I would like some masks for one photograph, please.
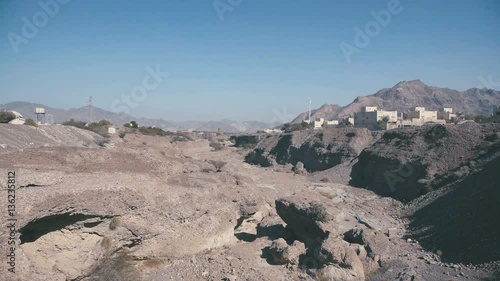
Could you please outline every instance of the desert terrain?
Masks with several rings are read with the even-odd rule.
[[[0,124],[0,161],[2,222],[6,226],[9,218],[8,173],[15,172],[15,239],[5,226],[0,235],[3,258],[10,254],[9,241],[14,240],[15,265],[1,261],[2,280],[70,280],[74,281],[107,280],[153,281],[176,280],[500,280],[499,262],[500,258],[499,231],[500,201],[498,183],[500,128],[499,124],[482,125],[469,123],[455,126],[428,126],[372,134],[365,129],[330,129],[319,133],[311,130],[258,138],[254,148],[233,146],[226,135],[206,135],[193,133],[189,141],[179,141],[170,136],[149,136],[138,133],[114,134],[107,140],[89,131],[63,126],[30,127]],[[210,145],[214,138],[223,148],[215,151]],[[414,171],[401,170],[409,164]],[[4,273],[13,266],[16,273]]]

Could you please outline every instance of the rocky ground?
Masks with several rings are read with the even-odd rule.
[[[409,208],[396,200],[378,195],[372,191],[353,187],[341,183],[322,181],[304,171],[293,172],[290,166],[276,165],[268,167],[253,166],[243,161],[250,149],[227,147],[213,152],[207,140],[201,138],[191,141],[176,141],[171,137],[147,136],[128,133],[124,138],[114,135],[103,147],[37,142],[23,150],[11,149],[0,150],[1,195],[4,199],[0,200],[3,224],[7,224],[7,173],[14,170],[16,177],[16,200],[15,273],[7,272],[10,265],[5,262],[0,263],[0,280],[282,280],[499,280],[498,264],[490,259],[480,264],[461,263],[453,260],[441,260],[444,251],[432,250],[427,244],[436,241],[415,238]],[[356,154],[376,140],[360,139],[350,143],[347,169],[356,163]],[[0,234],[1,256],[8,256],[9,233],[4,226]],[[0,127],[0,138],[12,140],[12,127]],[[332,134],[331,141],[340,143],[340,137]],[[356,137],[344,131],[342,139]],[[349,147],[341,143],[338,147]]]

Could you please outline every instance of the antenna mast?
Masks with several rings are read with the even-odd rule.
[[[312,101],[310,97],[309,100],[309,120],[308,118],[310,124],[311,121],[311,107]]]
[[[93,104],[92,97],[91,95],[88,99],[89,103],[89,124],[92,123],[93,119]]]

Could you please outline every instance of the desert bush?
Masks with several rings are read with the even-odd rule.
[[[326,183],[330,182],[329,178],[327,177],[323,177],[325,178],[320,179],[320,181]]]
[[[214,167],[216,170],[216,172],[221,172],[223,167],[228,163],[223,161],[218,161],[212,160],[210,162]]]
[[[136,121],[132,121],[128,123],[126,123],[125,122],[124,127],[132,128],[136,128],[134,129],[138,128],[138,123]]]
[[[245,156],[244,160],[245,162],[250,164],[259,165],[263,167],[268,167],[272,166],[272,164],[268,158],[264,155],[264,149],[262,148],[258,148],[252,151],[251,151]]]
[[[301,161],[297,162],[294,168],[294,172],[297,174],[300,174],[304,172],[304,170],[305,172],[304,165]]]
[[[103,147],[110,142],[109,139],[98,139],[100,140],[96,140],[95,142],[98,146]]]
[[[121,219],[118,217],[113,217],[109,225],[110,230],[114,230],[120,226],[121,226]]]
[[[151,127],[140,127],[138,128],[139,132],[140,132],[145,135],[160,136],[166,136],[167,134],[168,133],[159,128]]]
[[[258,145],[254,143],[247,143],[242,146],[246,149],[253,149]]]
[[[112,243],[112,239],[110,237],[106,236],[105,236],[101,242],[101,247],[105,249],[107,251],[109,251],[111,249]]]
[[[139,281],[143,280],[142,276],[140,272],[134,265],[133,260],[128,254],[124,252],[120,252],[115,256],[106,255],[93,269],[89,276],[89,280],[94,281]]]
[[[9,111],[1,110],[0,113],[0,123],[8,123],[13,120],[16,119],[16,115],[13,113]]]
[[[213,151],[218,151],[223,149],[223,145],[217,142],[212,142],[208,145],[213,148]]]
[[[66,121],[62,123],[62,125],[69,126],[77,127],[77,128],[89,130],[102,136],[108,138],[110,137],[108,133],[108,125],[100,125],[100,123],[92,123],[88,124],[82,121],[76,121],[73,119],[68,120],[70,121]],[[104,121],[109,122],[105,120],[103,120],[99,121],[105,123]]]
[[[283,125],[282,129],[285,133],[289,133],[295,131],[307,129],[314,127],[312,123],[301,122],[303,123],[291,124],[293,123],[287,123]]]
[[[110,126],[111,124],[111,122],[107,120],[103,120],[105,119],[101,120],[97,123],[99,126]]]
[[[119,135],[119,137],[123,139],[126,135],[128,133],[124,132],[120,132]]]
[[[143,266],[150,268],[153,268],[158,267],[164,263],[160,260],[156,259],[150,259],[148,260],[143,261]]]
[[[172,138],[172,142],[185,142],[189,140],[184,136],[182,135],[174,135]]]
[[[356,136],[356,133],[354,132],[350,132],[346,134],[347,135],[345,136],[350,138]]]
[[[30,117],[28,120],[27,118],[24,124],[25,125],[33,126],[34,127],[38,127],[38,123],[32,119]]]
[[[62,125],[69,126],[77,127],[78,128],[85,129],[85,127],[86,123],[82,121],[76,121],[73,119],[68,120],[70,121],[66,121],[62,123]]]
[[[312,202],[308,208],[306,210],[306,215],[310,218],[316,221],[325,222],[327,221],[327,213],[325,207],[321,204],[317,202]]]

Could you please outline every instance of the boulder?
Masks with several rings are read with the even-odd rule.
[[[281,239],[274,240],[270,248],[270,254],[274,263],[279,264],[288,264],[295,265],[299,263],[299,256],[305,254],[306,250],[304,244],[296,240],[292,245],[288,245],[284,239],[280,238]]]
[[[331,216],[322,204],[316,201],[308,202],[306,198],[292,197],[280,198],[275,201],[277,214],[281,217],[288,227],[292,229],[298,239],[304,241],[310,239],[323,239],[327,237],[330,232],[325,229],[323,224],[331,220]]]

